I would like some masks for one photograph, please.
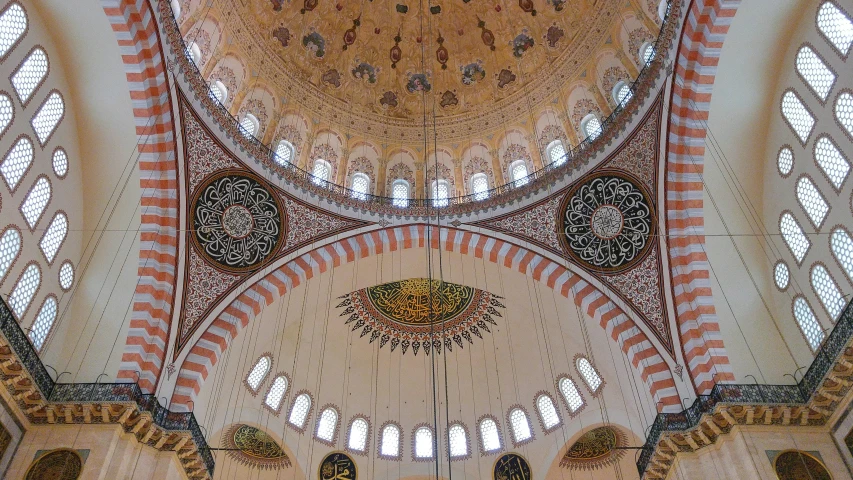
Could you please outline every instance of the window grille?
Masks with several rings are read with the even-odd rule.
[[[27,195],[20,209],[30,228],[33,229],[40,219],[51,197],[51,187],[49,181],[43,176],[38,178],[33,187]]]
[[[366,448],[369,425],[365,419],[359,417],[352,421],[349,432],[348,444],[348,448],[353,451],[364,452]]]
[[[64,101],[59,93],[53,92],[42,105],[35,115],[31,120],[31,124],[38,138],[41,145],[45,144],[63,117],[65,108]]]
[[[221,82],[217,81],[213,81],[209,86],[209,94],[211,99],[215,100],[221,104],[224,104],[226,95],[221,86]]]
[[[66,237],[68,229],[68,221],[65,213],[59,212],[54,217],[49,226],[42,237],[39,245],[48,263],[52,263],[62,243]]]
[[[834,323],[838,318],[846,305],[842,294],[837,285],[823,265],[818,264],[812,267],[810,280],[812,287],[829,315],[830,318]]]
[[[848,175],[850,170],[850,164],[830,138],[826,136],[821,136],[816,142],[814,151],[816,163],[828,178],[835,189],[840,190]]]
[[[271,360],[269,356],[262,356],[255,364],[247,377],[247,382],[250,388],[253,392],[257,392],[262,382],[266,378],[271,366]]]
[[[805,337],[810,347],[813,352],[817,350],[823,340],[825,335],[812,310],[807,301],[801,296],[794,298],[793,308],[795,318],[801,331]]]
[[[331,442],[334,438],[336,428],[337,424],[338,414],[336,410],[330,407],[323,410],[318,421],[317,432],[316,434],[318,438],[327,442]]]
[[[488,181],[485,173],[477,173],[471,177],[471,184],[472,192],[474,195],[474,199],[480,201],[488,198],[489,194],[488,189]]]
[[[774,270],[774,278],[776,286],[781,290],[785,290],[789,286],[790,278],[790,272],[788,267],[786,263],[780,261],[775,265]]]
[[[811,246],[811,242],[807,237],[799,224],[790,212],[784,212],[780,218],[780,232],[787,245],[796,259],[798,264],[801,264]]]
[[[840,227],[832,231],[830,239],[830,244],[833,255],[842,267],[850,280],[853,281],[853,239],[847,231]],[[0,255],[3,251],[3,240],[0,238]]]
[[[556,140],[550,144],[548,148],[548,155],[551,163],[557,166],[561,165],[566,162],[567,158],[567,152],[561,140]]]
[[[294,151],[293,147],[288,141],[283,140],[279,142],[275,152],[275,162],[282,166],[285,166],[293,161]]]
[[[556,426],[560,423],[560,420],[553,402],[549,396],[542,394],[537,399],[537,408],[543,423],[546,429],[550,429]]]
[[[324,182],[329,181],[329,177],[331,172],[331,167],[329,163],[321,159],[315,160],[312,172],[313,178],[314,183],[322,185]]]
[[[443,180],[433,181],[432,188],[432,193],[433,205],[436,207],[446,207],[449,203],[449,185],[447,181]]]
[[[835,114],[837,119],[844,127],[849,135],[853,137],[853,95],[847,92],[843,92],[838,97],[835,104]]]
[[[22,237],[16,227],[8,227],[0,238],[0,281],[4,279],[9,269],[20,253]]]
[[[480,434],[484,452],[493,452],[501,449],[501,445],[500,438],[496,422],[490,418],[484,418],[480,423]]]
[[[73,284],[74,276],[74,268],[70,261],[65,261],[61,266],[59,272],[59,279],[60,287],[66,291],[70,290]],[[2,245],[2,240],[0,240],[0,245]],[[0,250],[2,250],[2,246],[0,246]]]
[[[10,97],[4,94],[0,94],[0,134],[2,134],[10,124],[14,116],[14,108]]]
[[[28,20],[25,11],[16,1],[10,5],[0,16],[0,58],[5,57],[16,43],[27,30]]]
[[[11,78],[11,82],[16,92],[21,103],[26,104],[36,89],[44,79],[48,72],[48,57],[43,49],[36,47],[24,60],[18,67],[13,74]]]
[[[300,429],[304,427],[311,405],[311,399],[307,393],[303,393],[296,398],[292,407],[288,422],[292,425]]]
[[[528,418],[524,411],[519,408],[514,408],[510,414],[510,421],[512,426],[513,434],[516,443],[525,441],[531,438],[532,434]]]
[[[67,154],[63,148],[59,148],[54,151],[52,158],[52,165],[55,173],[58,177],[62,178],[67,174],[68,168],[68,159]]]
[[[275,378],[264,401],[264,402],[268,407],[277,412],[286,393],[288,386],[288,380],[283,374]]]
[[[777,159],[777,164],[779,172],[782,176],[787,176],[791,173],[794,159],[792,150],[787,147],[783,147],[779,152]]]
[[[797,94],[790,90],[784,93],[782,101],[782,114],[786,121],[796,134],[802,143],[806,143],[812,131],[815,124],[815,120],[811,113],[807,110],[804,104]]]
[[[805,80],[806,83],[822,101],[825,101],[836,79],[835,75],[815,51],[810,46],[802,46],[798,52],[796,59],[796,69]]]
[[[574,381],[564,376],[559,382],[559,388],[571,413],[575,413],[584,405],[584,401]]]
[[[434,454],[433,449],[433,435],[431,430],[427,427],[420,427],[415,434],[415,456],[421,459],[428,458],[432,458]]]
[[[380,453],[384,456],[392,458],[396,458],[400,456],[400,430],[396,425],[390,424],[385,426],[382,432],[382,436],[381,449]]]
[[[817,26],[820,32],[827,38],[834,48],[844,56],[846,56],[853,41],[853,21],[848,17],[837,6],[830,2],[824,2],[818,11]]]
[[[616,104],[623,107],[633,98],[633,93],[629,85],[623,81],[619,81],[613,91],[613,99]]]
[[[250,113],[246,113],[239,123],[239,125],[243,134],[246,138],[250,138],[255,136],[258,132],[259,128],[259,123],[255,116]]]
[[[393,184],[392,189],[393,205],[399,207],[404,208],[408,206],[409,192],[409,187],[408,183],[404,180],[396,180]]]
[[[576,361],[576,366],[578,370],[591,392],[596,392],[601,386],[603,382],[598,373],[586,357],[579,357]]]
[[[450,427],[448,435],[450,454],[451,458],[456,457],[465,457],[468,453],[467,436],[464,427],[460,424],[454,424]]]
[[[815,227],[819,229],[829,211],[829,205],[809,177],[804,176],[799,178],[796,188],[797,199],[804,210]]]
[[[13,146],[0,165],[0,171],[9,189],[12,190],[16,189],[20,181],[32,163],[34,151],[32,142],[26,137],[21,137]]]
[[[602,132],[602,126],[600,121],[595,114],[589,114],[582,122],[582,130],[584,134],[589,140],[593,140],[597,138]]]
[[[57,302],[54,296],[49,296],[45,301],[40,310],[36,318],[28,335],[36,351],[41,351],[45,341],[54,323],[57,313]]]
[[[353,199],[354,198],[361,200],[365,200],[369,191],[369,177],[363,173],[358,172],[353,175],[352,180],[351,187]]]
[[[516,186],[520,186],[524,185],[528,183],[528,173],[526,164],[524,160],[515,160],[510,166],[510,173],[512,180]]]
[[[23,316],[30,304],[35,293],[40,286],[41,278],[41,272],[39,266],[34,263],[28,266],[18,281],[9,297],[9,306],[15,314],[19,321]]]

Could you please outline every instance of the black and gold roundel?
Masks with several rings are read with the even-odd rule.
[[[574,261],[591,269],[611,273],[624,270],[634,265],[644,257],[653,243],[656,226],[653,203],[649,194],[641,183],[620,172],[605,171],[582,181],[571,190],[561,204],[558,214],[558,232],[563,249]]]
[[[213,175],[197,188],[192,203],[192,223],[194,243],[205,258],[224,270],[235,272],[244,272],[258,268],[277,252],[285,236],[285,215],[276,194],[257,176],[242,171],[224,171]]]
[[[334,452],[327,455],[320,464],[318,471],[318,480],[357,480],[357,470],[356,465],[352,458],[346,454],[341,452]]]
[[[522,456],[514,453],[508,453],[498,458],[494,465],[493,474],[493,480],[532,480],[532,472],[528,463]]]

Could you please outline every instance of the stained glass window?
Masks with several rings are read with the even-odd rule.
[[[53,92],[42,105],[31,120],[31,124],[38,138],[41,145],[45,144],[63,117],[65,108],[64,101],[59,93]]]
[[[511,411],[509,416],[512,428],[514,438],[516,443],[525,441],[531,438],[532,434],[528,418],[524,411],[519,408],[516,408]]]
[[[598,373],[586,357],[579,357],[576,361],[576,367],[590,390],[590,391],[595,392],[599,389],[602,384],[602,380]]]
[[[269,356],[262,356],[256,363],[251,370],[246,380],[252,391],[257,392],[260,385],[269,372],[271,365],[271,360]]]
[[[829,315],[830,319],[834,322],[838,319],[846,304],[843,296],[837,285],[823,265],[817,264],[811,270],[811,276],[810,280],[812,287]]]
[[[840,227],[832,231],[830,239],[830,244],[833,255],[843,268],[849,279],[853,280],[853,239],[847,231]],[[2,255],[3,250],[3,240],[0,238],[0,255]]]
[[[775,265],[774,270],[774,278],[776,285],[780,290],[784,290],[788,287],[790,280],[790,272],[788,267],[785,263],[780,261]]]
[[[823,340],[825,335],[812,310],[807,301],[802,296],[798,296],[794,299],[793,308],[795,318],[801,331],[805,337],[810,347],[813,352],[817,350]]]
[[[28,335],[34,347],[37,351],[41,350],[56,318],[57,312],[57,302],[55,297],[49,296],[45,301],[40,310],[36,318]]]
[[[825,35],[834,48],[843,55],[846,56],[853,41],[853,21],[848,17],[837,6],[830,2],[824,2],[818,11],[817,26],[820,32]]]
[[[42,251],[49,264],[52,263],[62,243],[66,237],[68,229],[68,221],[65,213],[59,212],[54,217],[44,234],[39,244]]]
[[[42,48],[36,46],[18,67],[11,77],[11,81],[21,103],[27,103],[33,93],[48,73],[48,56]]]
[[[500,438],[496,422],[490,418],[485,418],[480,422],[479,429],[484,452],[493,452],[501,449],[501,445]]]
[[[27,28],[28,20],[24,10],[17,2],[13,2],[0,16],[0,58],[5,57],[25,32]]]
[[[74,267],[70,261],[65,261],[61,266],[59,272],[59,282],[62,289],[66,291],[70,290],[73,284],[74,276]],[[0,251],[2,251],[2,240],[0,240]]]
[[[9,296],[9,305],[19,320],[20,321],[30,304],[35,293],[40,285],[41,279],[41,272],[39,266],[33,263],[29,265],[19,279],[12,292]]]
[[[369,425],[367,421],[363,418],[360,417],[353,420],[350,426],[348,442],[348,448],[351,450],[361,452],[365,451],[367,444],[367,440]]]
[[[464,427],[460,424],[454,424],[450,426],[448,437],[450,452],[450,457],[459,457],[466,456],[468,453],[467,436]]]
[[[52,158],[52,165],[55,173],[58,177],[62,178],[67,174],[68,168],[68,159],[67,154],[63,148],[59,148],[54,151]]]
[[[427,427],[420,427],[415,434],[415,456],[420,459],[427,458],[432,458],[434,454],[433,451],[433,432]]]
[[[291,424],[301,429],[304,428],[311,405],[311,401],[310,397],[307,393],[303,393],[296,398],[292,407],[288,421]]]
[[[786,121],[800,139],[802,143],[806,143],[812,131],[815,124],[815,120],[811,113],[807,110],[804,104],[798,95],[791,90],[784,92],[782,103],[782,114]]]
[[[353,175],[351,184],[352,196],[357,199],[364,200],[366,199],[369,192],[369,188],[370,182],[369,178],[366,174],[358,172]]]
[[[562,377],[559,382],[559,388],[571,413],[575,413],[584,405],[584,401],[574,381],[566,377]]]
[[[337,425],[338,413],[334,408],[328,407],[322,411],[317,426],[317,432],[316,434],[319,439],[329,442],[333,441]]]
[[[288,381],[286,376],[280,375],[275,378],[268,392],[264,402],[268,407],[277,412],[279,409],[288,387]]]
[[[826,64],[810,46],[802,46],[798,52],[796,59],[796,69],[805,80],[808,86],[817,94],[820,99],[825,101],[836,79],[835,75]]]
[[[35,227],[42,215],[46,206],[51,198],[51,188],[50,184],[46,178],[42,176],[39,177],[21,205],[20,209],[24,217],[31,229]]]
[[[799,178],[796,188],[796,193],[798,201],[816,228],[820,228],[829,210],[829,205],[809,177],[804,176]]]
[[[807,237],[799,224],[790,212],[784,212],[780,218],[780,232],[787,245],[796,259],[798,264],[801,264],[811,246],[811,242]]]
[[[0,166],[0,171],[9,189],[14,190],[18,185],[23,176],[32,163],[34,151],[32,142],[26,137],[20,137],[7,154]]]
[[[0,238],[0,281],[5,278],[11,265],[17,258],[21,248],[21,242],[22,238],[20,233],[16,227],[8,227]]]
[[[483,200],[489,197],[488,187],[488,181],[485,173],[477,173],[471,177],[471,186],[473,195],[475,200]]]
[[[835,114],[837,119],[845,128],[849,135],[853,136],[853,95],[847,92],[842,92],[837,98],[835,105]]]
[[[546,429],[550,429],[556,426],[560,423],[560,420],[553,402],[549,396],[542,394],[537,399],[537,408],[543,423]]]
[[[383,427],[380,449],[380,454],[386,457],[395,458],[400,456],[400,429],[396,425],[390,424]]]

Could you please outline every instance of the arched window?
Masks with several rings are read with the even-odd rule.
[[[178,0],[171,0],[170,4],[174,18],[176,20],[180,17],[181,13],[181,8],[180,1]]]
[[[830,138],[824,135],[818,138],[815,144],[814,151],[815,161],[818,166],[826,176],[837,192],[840,191],[849,173],[851,167],[849,162]]]
[[[644,42],[641,46],[638,53],[643,65],[649,64],[653,59],[656,54],[654,45],[650,42]]]
[[[581,122],[581,131],[589,140],[593,140],[599,136],[602,132],[602,126],[600,121],[594,113],[589,113]]]
[[[599,390],[603,383],[602,379],[597,371],[586,357],[578,357],[576,360],[576,368],[591,392],[595,393]]]
[[[796,191],[797,199],[816,229],[820,228],[829,210],[829,205],[819,191],[810,178],[806,176],[801,176],[798,180],[796,187]]]
[[[316,436],[318,439],[329,443],[333,442],[335,438],[337,429],[339,415],[336,409],[332,407],[326,407],[321,413],[317,423]]]
[[[33,324],[28,336],[36,351],[41,351],[45,341],[55,321],[57,313],[57,302],[55,296],[49,295],[45,300]]]
[[[52,158],[52,164],[54,172],[59,178],[64,178],[68,171],[68,159],[67,154],[63,148],[57,148],[54,152]]]
[[[41,106],[32,119],[31,124],[38,137],[40,145],[44,146],[47,142],[63,117],[65,110],[64,100],[58,92],[53,92]]]
[[[779,228],[785,242],[799,265],[801,264],[812,244],[803,231],[802,228],[790,212],[784,212],[780,218]]]
[[[783,177],[787,177],[791,173],[793,165],[794,159],[793,153],[791,149],[787,147],[780,148],[777,158],[777,165],[779,172]]]
[[[790,281],[790,272],[789,268],[785,262],[780,261],[775,264],[774,270],[774,280],[777,288],[783,291],[787,289],[789,285]]]
[[[820,264],[816,264],[811,268],[810,281],[813,289],[823,305],[833,323],[838,319],[846,304],[843,296],[837,285],[826,268]]]
[[[28,24],[28,20],[25,11],[17,2],[13,2],[5,9],[0,17],[0,60],[6,56],[22,37],[27,30]]]
[[[429,427],[423,426],[417,429],[415,433],[415,455],[416,459],[428,459],[434,457],[433,440],[433,432]]]
[[[51,197],[51,187],[49,182],[46,177],[40,176],[25,198],[20,208],[20,210],[30,228],[34,229],[41,217]]]
[[[295,149],[291,143],[286,140],[281,140],[278,144],[275,151],[275,162],[282,166],[285,166],[293,162],[295,151]]]
[[[830,239],[830,245],[833,255],[844,270],[848,278],[853,282],[853,239],[845,229],[838,227],[833,230]],[[5,261],[4,256],[5,249],[3,248],[5,236],[0,241],[0,261]],[[17,241],[19,246],[20,240]]]
[[[480,436],[483,452],[487,453],[499,451],[502,448],[497,424],[494,419],[487,417],[481,420],[479,426]]]
[[[401,435],[400,428],[394,424],[387,424],[382,430],[381,434],[380,449],[380,455],[384,457],[393,459],[401,457],[401,452],[400,448],[401,442]]]
[[[242,134],[247,138],[254,137],[258,133],[259,129],[259,122],[257,118],[251,113],[246,113],[242,119],[239,124]]]
[[[818,12],[817,23],[818,30],[826,37],[833,46],[842,56],[846,56],[853,41],[853,21],[849,18],[835,5],[831,2],[824,2],[821,6]]]
[[[577,413],[584,405],[584,401],[574,381],[567,377],[562,377],[559,381],[558,385],[567,407],[572,414]]]
[[[624,81],[619,81],[614,87],[612,91],[612,96],[614,101],[616,105],[624,107],[633,97],[633,93],[629,85]]]
[[[248,386],[253,393],[257,393],[260,386],[263,381],[267,376],[270,370],[271,364],[271,359],[267,354],[258,359],[246,378],[246,382]]]
[[[224,105],[224,104],[228,97],[228,91],[226,86],[219,80],[215,80],[210,83],[209,89],[209,93],[212,99],[213,99]]]
[[[432,194],[433,206],[438,207],[446,207],[449,203],[449,185],[447,181],[440,179],[432,182]]]
[[[73,284],[74,276],[74,267],[70,261],[65,261],[61,266],[59,272],[59,280],[60,286],[62,290],[66,291],[70,290]],[[0,239],[0,256],[2,256],[2,239]],[[2,278],[1,274],[0,278]]]
[[[2,135],[11,122],[14,117],[14,107],[11,100],[9,96],[4,94],[0,94],[0,135]]]
[[[813,129],[815,122],[813,115],[809,112],[800,98],[793,90],[788,90],[783,94],[782,105],[782,114],[788,124],[796,134],[800,140],[802,144],[806,143]]]
[[[480,201],[488,198],[489,194],[488,189],[488,181],[487,177],[485,173],[477,173],[472,176],[470,180],[471,186],[471,191],[474,196],[474,199]]]
[[[49,264],[52,264],[55,257],[59,249],[66,237],[68,229],[68,221],[66,215],[59,211],[54,217],[44,234],[39,244],[40,248]]]
[[[546,149],[547,155],[550,161],[553,165],[558,166],[563,164],[567,161],[568,155],[566,150],[561,140],[555,140],[550,143]]]
[[[558,414],[555,406],[550,396],[543,393],[538,396],[536,400],[536,404],[539,415],[543,425],[546,430],[550,430],[559,425],[561,421]]]
[[[802,77],[815,94],[823,101],[825,101],[836,79],[836,76],[816,52],[810,47],[806,45],[799,49],[796,59],[796,70]]]
[[[191,42],[186,48],[186,54],[187,58],[197,65],[200,63],[202,56],[200,48],[195,42]]]
[[[668,6],[668,0],[660,0],[657,10],[658,15],[661,20],[664,20],[665,18]]]
[[[310,396],[306,393],[303,393],[297,396],[292,406],[288,421],[292,425],[301,430],[305,427],[305,423],[307,419],[312,403]]]
[[[392,192],[393,204],[394,206],[404,208],[408,206],[409,200],[409,192],[410,188],[409,184],[406,180],[398,179],[392,183]]]
[[[17,258],[20,252],[22,239],[20,231],[15,226],[9,226],[4,232],[0,240],[0,283],[4,279],[11,266]]]
[[[39,47],[35,47],[13,73],[11,77],[12,84],[21,103],[26,105],[35,91],[45,78],[48,72],[49,64],[48,57],[44,50]]]
[[[853,138],[853,95],[847,92],[842,92],[837,98],[835,105],[835,114],[837,119],[844,127],[849,135]]]
[[[30,263],[22,274],[9,297],[9,305],[19,321],[24,315],[41,283],[41,272],[39,266],[34,263]]]
[[[450,457],[455,458],[464,457],[468,455],[468,446],[466,430],[462,424],[455,423],[450,426],[448,433],[448,438]]]
[[[357,452],[365,452],[367,447],[367,441],[369,430],[369,423],[364,417],[356,417],[350,424],[348,436],[347,447],[349,450]]]
[[[521,159],[520,160],[516,160],[511,163],[509,168],[510,176],[515,186],[520,186],[524,185],[528,183],[528,173],[527,166],[525,160]]]
[[[817,350],[823,340],[825,335],[812,310],[805,298],[801,296],[796,296],[793,302],[793,307],[794,315],[800,329],[807,341],[810,347],[813,352]]]
[[[281,405],[288,388],[288,378],[284,375],[279,375],[273,381],[265,398],[264,403],[271,410],[276,413],[280,412]]]
[[[513,433],[514,443],[517,444],[524,442],[532,438],[531,428],[527,414],[520,408],[513,408],[509,414],[509,418]]]
[[[11,192],[17,188],[20,181],[32,164],[34,150],[32,142],[26,137],[20,137],[9,151],[0,165],[0,173]]]
[[[351,183],[352,197],[361,200],[365,200],[369,191],[370,179],[365,173],[357,172],[353,174]]]
[[[322,159],[316,159],[313,166],[312,173],[313,176],[312,181],[316,184],[321,185],[328,181],[330,177],[331,171],[331,165],[326,161]]]

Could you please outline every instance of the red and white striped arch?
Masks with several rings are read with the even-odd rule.
[[[734,381],[734,377],[721,335],[712,295],[708,261],[704,246],[703,185],[702,179],[705,147],[706,125],[715,75],[724,39],[741,0],[693,0],[688,10],[677,55],[672,93],[667,144],[666,185],[666,215],[673,294],[680,339],[688,369],[698,394],[708,394],[716,382]]]
[[[101,0],[101,4],[115,33],[123,60],[135,118],[138,143],[142,214],[138,278],[129,330],[117,378],[132,381],[138,380],[142,389],[149,392],[154,390],[160,374],[167,347],[170,320],[173,308],[177,263],[179,207],[175,126],[164,57],[150,0]]]
[[[189,351],[180,368],[171,402],[172,408],[189,410],[204,382],[227,347],[246,325],[267,306],[291,290],[315,276],[340,265],[373,255],[411,248],[425,248],[429,237],[431,248],[475,256],[530,275],[576,303],[587,314],[598,321],[638,371],[657,405],[668,410],[681,410],[681,405],[672,374],[662,356],[646,335],[626,314],[595,287],[561,265],[534,252],[502,240],[471,232],[449,228],[439,228],[422,225],[411,225],[363,233],[323,246],[289,261],[245,290],[212,321]]]

